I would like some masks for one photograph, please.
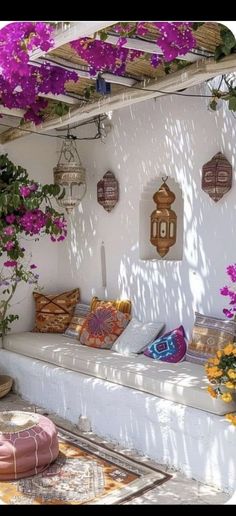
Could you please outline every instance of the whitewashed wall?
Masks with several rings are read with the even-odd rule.
[[[54,247],[46,242],[34,246],[34,259],[40,266],[42,282],[50,287],[66,289],[79,285],[83,301],[89,301],[92,295],[131,298],[133,305],[133,313],[142,320],[164,320],[168,330],[182,323],[189,334],[193,323],[195,310],[220,317],[226,300],[219,293],[219,288],[227,283],[226,266],[236,261],[236,239],[235,132],[236,120],[227,110],[215,114],[208,111],[206,99],[172,96],[142,103],[114,112],[112,119],[113,128],[104,145],[101,141],[78,142],[78,147],[82,161],[87,170],[88,190],[85,198],[81,205],[70,218],[69,237],[66,242]],[[139,202],[143,188],[152,178],[166,174],[178,181],[183,191],[184,203],[183,261],[143,261],[139,259]],[[52,169],[57,159],[56,148],[60,144],[51,138],[32,136],[11,143],[6,146],[11,159],[26,166],[33,176],[41,180],[50,181]],[[222,151],[233,165],[233,188],[223,199],[215,204],[201,189],[201,166],[218,151]],[[96,201],[96,183],[107,170],[113,170],[120,184],[120,201],[111,213],[107,213]],[[105,242],[106,256],[107,290],[102,288],[100,249],[102,240]],[[31,297],[29,293],[24,303],[26,315],[21,327],[28,327],[31,313]],[[84,135],[84,130],[78,129],[78,136]],[[201,89],[195,89],[193,93],[205,92]]]
[[[57,159],[56,148],[56,141],[52,138],[32,135],[21,139],[16,140],[1,148],[1,153],[8,153],[8,157],[17,165],[20,165],[26,168],[31,178],[43,183],[53,183],[52,169]],[[26,240],[22,240],[22,244],[32,255],[32,259],[31,263],[36,263],[39,269],[34,271],[40,273],[40,282],[42,286],[45,286],[45,290],[52,290],[56,287],[58,274],[58,255],[57,244],[51,242],[49,238],[45,237],[37,242]],[[34,312],[34,303],[32,295],[33,288],[32,286],[21,283],[18,288],[12,302],[12,308],[11,313],[17,313],[21,318],[12,325],[13,331],[18,331],[31,330],[33,326]]]
[[[219,293],[219,288],[227,283],[226,265],[236,262],[236,231],[235,138],[236,121],[232,114],[226,110],[215,113],[208,111],[206,99],[201,98],[169,96],[139,104],[112,113],[113,128],[104,145],[101,141],[78,144],[83,162],[87,170],[88,184],[88,193],[81,206],[71,218],[71,237],[62,247],[59,257],[59,276],[63,287],[79,284],[83,300],[88,301],[92,295],[126,296],[132,299],[134,314],[142,320],[165,320],[168,330],[183,323],[187,333],[191,332],[195,310],[224,317],[222,311],[226,301]],[[151,178],[166,174],[178,181],[183,191],[184,203],[184,245],[182,261],[140,261],[139,256],[139,202],[142,190]],[[201,166],[218,151],[222,151],[233,165],[233,185],[231,191],[216,204],[201,189]],[[107,170],[112,170],[120,182],[120,201],[111,213],[107,213],[96,201],[96,183]],[[100,244],[105,241],[107,273],[107,292],[101,287]],[[204,93],[204,89],[195,89],[192,93]]]

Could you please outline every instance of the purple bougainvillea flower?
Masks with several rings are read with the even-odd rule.
[[[16,218],[14,214],[8,214],[10,215],[6,215],[5,219],[7,223],[12,224],[14,223],[15,219]]]
[[[225,317],[231,318],[235,317],[234,316],[233,312],[225,308],[224,310],[223,308],[223,313],[227,316]]]
[[[29,197],[31,193],[31,188],[27,186],[21,186],[19,189],[19,191],[22,197],[25,198]]]
[[[229,294],[229,288],[226,286],[220,289],[220,291],[221,295],[226,296],[230,295]]]
[[[7,226],[9,227],[5,227],[3,231],[5,235],[10,236],[14,235],[15,233],[15,228],[12,226]]]
[[[10,251],[15,247],[15,243],[13,241],[10,241],[6,242],[6,243],[4,247],[4,250],[9,251]]]
[[[229,265],[226,270],[228,275],[230,278],[232,282],[236,282],[236,264],[231,264],[233,265]]]
[[[30,269],[35,269],[38,267],[34,264],[32,264],[31,266],[30,264]]]
[[[7,267],[16,267],[17,265],[17,261],[13,260],[9,260],[5,262],[4,261],[4,266]]]

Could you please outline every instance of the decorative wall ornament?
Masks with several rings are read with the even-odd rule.
[[[219,151],[213,158],[202,167],[202,187],[203,191],[209,195],[215,202],[219,201],[223,196],[226,193],[231,189],[232,183],[232,166],[224,155]]]
[[[60,196],[57,200],[58,205],[66,209],[67,213],[72,212],[75,207],[81,202],[86,192],[86,174],[85,169],[82,165],[76,146],[75,138],[70,134],[70,130],[68,129],[67,135],[63,141],[58,163],[56,167],[53,168],[54,178],[54,183],[61,186],[62,192],[64,191],[64,195]]]
[[[150,241],[156,248],[161,257],[164,257],[168,252],[170,247],[174,245],[176,241],[177,225],[177,218],[176,213],[169,207],[175,200],[175,194],[171,191],[166,183],[168,177],[164,177],[166,178],[162,178],[163,182],[158,191],[154,194],[153,199],[156,204],[156,210],[153,211],[151,215],[151,232]]]
[[[107,171],[104,175],[102,179],[97,183],[97,197],[98,203],[102,205],[105,210],[109,212],[113,209],[118,201],[119,197],[119,184],[114,175],[111,171]]]

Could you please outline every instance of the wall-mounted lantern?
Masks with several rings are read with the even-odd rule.
[[[163,257],[168,253],[170,247],[174,245],[176,241],[177,227],[177,218],[176,214],[170,207],[175,199],[175,194],[171,191],[166,183],[168,177],[162,178],[163,182],[158,191],[154,194],[153,199],[156,204],[156,210],[153,211],[151,215],[151,231],[150,240],[151,244],[155,246],[160,256]]]

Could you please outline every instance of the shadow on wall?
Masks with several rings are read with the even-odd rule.
[[[235,124],[231,113],[226,111],[211,113],[207,110],[205,99],[180,98],[170,97],[147,102],[121,110],[114,114],[113,131],[108,137],[105,146],[98,142],[94,143],[91,153],[91,145],[85,144],[81,153],[83,162],[88,172],[88,193],[82,204],[71,218],[70,233],[60,264],[61,269],[69,258],[71,284],[80,286],[83,300],[89,300],[92,295],[131,298],[133,305],[133,314],[142,320],[166,320],[168,330],[183,323],[188,334],[192,327],[195,311],[221,316],[224,303],[219,293],[226,280],[225,273],[226,266],[235,261],[235,249],[233,244],[236,238],[234,188],[216,204],[201,189],[201,166],[220,150],[225,154],[235,170]],[[143,188],[151,179],[163,175],[171,176],[179,185],[183,194],[184,209],[183,220],[183,261],[140,261],[139,256],[139,202]],[[120,187],[120,201],[109,215],[96,201],[96,183],[108,169],[115,171]],[[107,289],[102,289],[100,249],[102,240],[106,243]]]

